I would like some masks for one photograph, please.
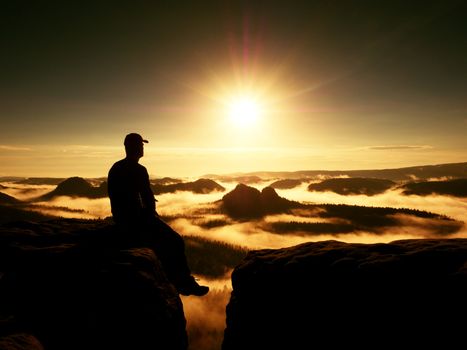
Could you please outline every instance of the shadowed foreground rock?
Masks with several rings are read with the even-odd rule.
[[[49,350],[108,349],[187,349],[187,341],[183,306],[175,289],[167,280],[158,260],[151,249],[127,246],[117,239],[114,227],[101,221],[92,222],[77,220],[59,220],[38,224],[24,222],[0,226],[0,349],[42,349]]]
[[[411,240],[397,241],[387,244],[350,244],[334,241],[308,243],[284,249],[252,251],[232,273],[233,290],[227,309],[227,323],[222,350],[239,349],[280,349],[387,348],[404,348],[409,344],[418,349],[442,343],[444,348],[451,348],[448,344],[456,343],[464,348],[467,322],[467,240],[463,239],[441,240]]]

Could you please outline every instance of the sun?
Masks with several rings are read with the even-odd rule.
[[[258,101],[252,97],[246,96],[241,96],[232,99],[228,105],[228,112],[231,122],[235,125],[239,127],[248,127],[256,124],[262,112],[261,107]]]

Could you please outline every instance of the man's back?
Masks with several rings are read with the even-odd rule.
[[[155,214],[155,202],[153,193],[150,187],[149,178],[146,168],[136,162],[125,158],[115,163],[110,170],[108,176],[108,191],[111,204],[112,215],[116,223],[121,224],[135,224],[141,222],[145,216]]]
[[[159,218],[155,211],[155,198],[150,186],[148,173],[145,167],[137,163],[144,154],[144,143],[149,143],[136,133],[131,133],[126,136],[124,141],[126,158],[115,163],[108,172],[108,192],[111,204],[111,208],[114,221],[125,228],[136,228],[136,230],[123,230],[127,233],[134,233],[130,236],[137,236],[137,241],[151,246],[159,259],[167,276],[181,294],[203,296],[209,291],[209,287],[199,285],[191,274],[185,254],[185,245],[182,237]]]

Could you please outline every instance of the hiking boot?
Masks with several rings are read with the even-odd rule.
[[[194,277],[190,276],[190,277],[186,282],[181,284],[177,286],[177,289],[179,293],[186,296],[191,295],[198,296],[202,296],[208,293],[209,291],[209,287],[200,285],[197,283]]]

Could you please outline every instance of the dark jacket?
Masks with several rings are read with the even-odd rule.
[[[134,224],[143,223],[147,217],[155,215],[155,199],[150,185],[148,173],[145,167],[136,162],[125,158],[115,163],[108,172],[108,192],[111,204],[111,209],[114,221],[118,224]]]

